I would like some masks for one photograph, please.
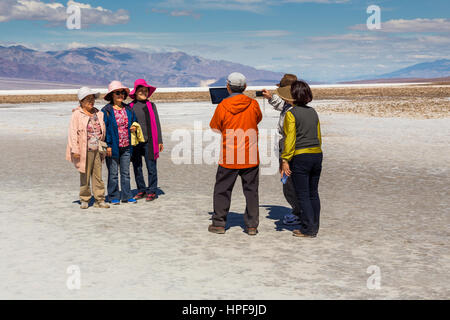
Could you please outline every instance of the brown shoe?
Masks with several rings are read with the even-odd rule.
[[[103,208],[105,209],[110,208],[110,205],[103,201],[101,202],[95,202],[94,205],[95,208]]]
[[[80,208],[83,209],[88,209],[89,207],[89,203],[85,201],[81,201],[81,205]]]
[[[248,228],[247,231],[248,235],[253,236],[257,234],[258,232],[257,228]]]
[[[217,227],[213,225],[211,225],[208,227],[208,231],[213,233],[220,234],[224,234],[225,232],[225,228],[223,227]]]
[[[299,237],[314,238],[317,236],[315,235],[310,235],[304,234],[299,230],[294,230],[293,232],[293,236]]]

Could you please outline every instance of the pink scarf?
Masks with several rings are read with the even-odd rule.
[[[158,142],[159,140],[157,127],[155,115],[152,106],[152,105],[147,99],[146,104],[149,112],[151,125],[152,140],[153,144],[154,160],[158,159],[159,157],[159,144]],[[134,102],[130,103],[130,108],[133,108],[134,104]]]

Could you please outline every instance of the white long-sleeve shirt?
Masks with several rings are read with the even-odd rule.
[[[284,129],[284,122],[287,111],[289,111],[292,107],[293,106],[287,103],[277,95],[273,94],[271,99],[268,100],[269,103],[275,110],[280,111],[280,116],[278,124],[278,130],[280,140],[285,138]]]

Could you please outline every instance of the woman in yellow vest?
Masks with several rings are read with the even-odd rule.
[[[299,205],[302,211],[300,215],[300,224],[298,230],[294,230],[293,235],[299,237],[316,237],[319,229],[320,207],[320,200],[318,191],[318,187],[322,166],[323,155],[321,146],[322,144],[319,118],[316,111],[307,105],[313,98],[311,90],[308,84],[303,81],[296,81],[290,86],[278,88],[277,92],[280,97],[294,106],[291,110],[287,112],[284,122],[284,132],[286,137],[285,142],[284,151],[281,156],[282,160],[282,166],[281,175],[291,176],[293,181]]]

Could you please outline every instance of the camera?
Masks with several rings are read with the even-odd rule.
[[[256,91],[256,97],[262,97],[263,95],[263,91]]]

